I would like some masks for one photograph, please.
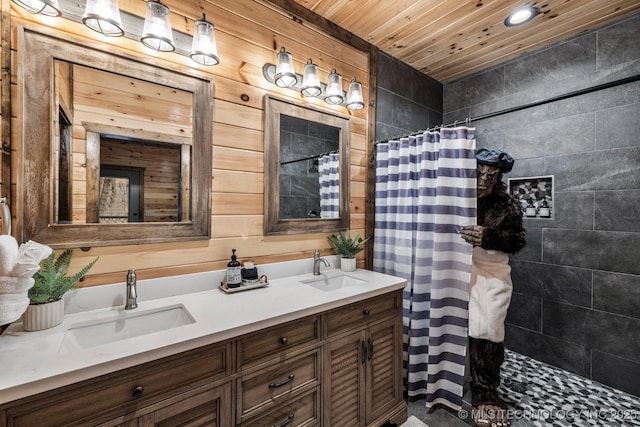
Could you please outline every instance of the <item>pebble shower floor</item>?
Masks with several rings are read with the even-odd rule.
[[[570,373],[511,351],[507,351],[505,362],[502,367],[502,384],[499,391],[514,404],[512,423],[512,427],[587,426],[640,426],[640,398],[603,385],[597,382]]]

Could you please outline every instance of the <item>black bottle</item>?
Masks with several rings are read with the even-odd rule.
[[[533,202],[533,199],[529,198],[528,203],[526,207],[526,216],[529,217],[535,217],[537,212],[536,213],[536,208]]]
[[[548,218],[550,217],[550,208],[546,199],[547,198],[543,199],[543,200],[539,209],[539,214],[541,217]]]
[[[235,254],[236,249],[232,249],[232,253],[231,260],[227,266],[227,284],[228,288],[235,288],[240,286],[242,282],[241,269],[241,265],[237,258]]]

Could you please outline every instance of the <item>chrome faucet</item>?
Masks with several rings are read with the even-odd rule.
[[[313,272],[314,275],[320,275],[320,268],[319,264],[321,260],[322,261],[326,267],[331,267],[330,266],[329,262],[325,259],[320,257],[320,250],[316,249],[314,253],[314,257]]]
[[[127,274],[126,285],[126,303],[124,309],[128,310],[137,308],[137,282],[136,273],[134,269],[130,269]]]

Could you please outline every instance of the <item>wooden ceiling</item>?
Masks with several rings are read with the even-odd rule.
[[[380,49],[443,83],[448,82],[493,66],[523,54],[601,26],[640,10],[640,0],[550,0],[534,2],[519,0],[294,0],[298,4],[314,12]],[[506,27],[503,22],[508,14],[518,6],[535,4],[542,12],[530,22],[517,27]]]

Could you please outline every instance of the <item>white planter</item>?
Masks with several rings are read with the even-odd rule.
[[[28,306],[23,316],[23,326],[25,331],[37,331],[51,328],[61,324],[64,316],[64,300],[60,300],[44,304],[32,304]]]
[[[340,267],[342,271],[348,272],[352,272],[356,270],[356,259],[354,258],[341,258],[340,261]]]
[[[19,319],[25,311],[29,305],[28,290],[34,285],[34,278],[8,277],[0,277],[0,325],[7,325]]]

